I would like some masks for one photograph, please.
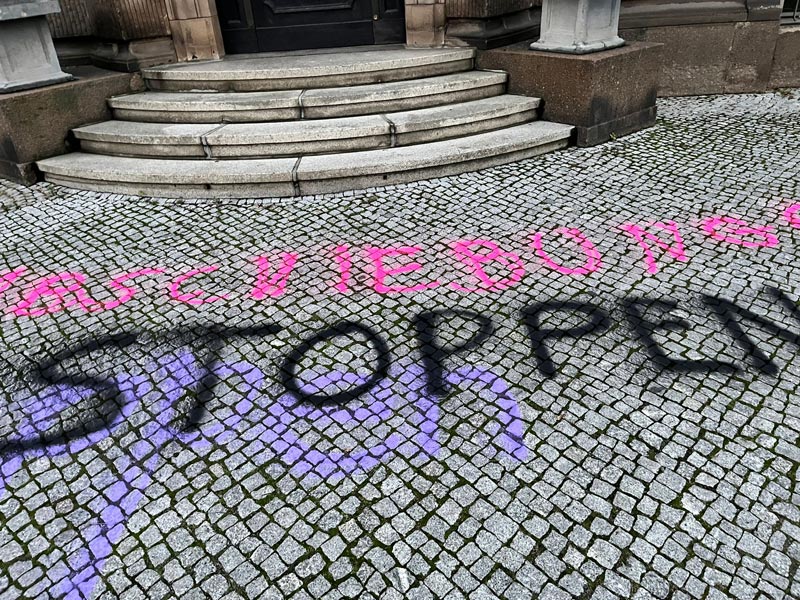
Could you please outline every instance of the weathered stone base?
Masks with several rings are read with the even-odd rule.
[[[176,62],[176,57],[172,39],[169,36],[149,39],[137,40],[122,42],[100,43],[93,54],[92,62],[95,66],[120,71],[132,72],[152,66]]]
[[[776,46],[772,68],[770,84],[771,88],[790,87],[800,87],[800,25],[781,27]]]
[[[124,72],[133,72],[152,66],[176,62],[176,51],[172,37],[163,37],[139,40],[108,42],[89,38],[77,40],[65,40],[56,42],[56,48],[61,64],[66,66],[85,65],[92,65],[105,69]]]
[[[590,127],[576,127],[576,144],[584,147],[597,145],[616,138],[645,129],[654,125],[656,121],[657,113],[656,106],[653,105],[634,113],[603,122]]]
[[[39,15],[27,18],[14,18],[10,20],[0,20],[0,94],[10,93],[59,83],[69,80],[71,76],[61,71],[53,45],[45,15]]]
[[[72,67],[92,64],[92,55],[98,42],[89,38],[74,38],[63,40],[54,40],[54,44],[60,65],[63,67]]]
[[[31,184],[37,179],[32,163],[44,158],[65,153],[68,149],[66,140],[70,130],[85,123],[105,120],[111,117],[106,101],[108,97],[143,90],[140,75],[112,72],[90,66],[64,68],[77,78],[73,81],[40,89],[18,92],[0,96],[0,177]]]
[[[506,70],[509,74],[509,93],[541,97],[544,101],[544,120],[576,125],[578,146],[591,146],[654,125],[661,58],[661,44],[633,43],[621,48],[587,55],[571,55],[530,51],[526,43],[481,53],[478,64],[480,68]]]
[[[541,8],[537,7],[508,14],[479,18],[448,18],[446,34],[448,43],[467,44],[482,49],[491,49],[537,37],[539,33],[541,17]]]

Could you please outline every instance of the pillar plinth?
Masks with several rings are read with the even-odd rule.
[[[531,50],[576,54],[585,54],[620,47],[626,42],[618,36],[618,29],[621,0],[544,0],[540,40],[531,45]]]
[[[0,0],[0,93],[6,93],[49,85],[70,80],[72,76],[61,71],[46,18],[47,14],[59,12],[58,0],[33,1],[29,0]]]

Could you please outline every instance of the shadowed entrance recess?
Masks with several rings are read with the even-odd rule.
[[[217,0],[218,13],[226,51],[231,54],[241,53],[395,43],[405,42],[404,0]]]

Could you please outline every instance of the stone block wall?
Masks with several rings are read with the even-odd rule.
[[[61,12],[48,15],[48,20],[53,37],[57,39],[62,38],[89,37],[95,33],[95,3],[91,0],[60,0]]]
[[[770,89],[771,74],[780,28],[781,0],[623,0],[619,34],[626,40],[662,43],[665,47],[662,71],[660,96],[754,92]]]
[[[105,0],[94,4],[96,33],[102,38],[107,38],[117,40],[135,40],[169,36],[170,30],[165,10],[164,0]]]
[[[651,42],[664,44],[661,90],[662,96],[754,92],[765,91],[774,87],[800,85],[800,26],[780,26],[782,0],[622,0],[620,35],[630,42]],[[535,40],[539,35],[540,0],[447,0],[447,41],[451,43],[466,43],[485,49],[506,45],[517,39]]]
[[[112,118],[107,102],[108,97],[142,91],[144,87],[138,74],[112,72],[92,66],[80,66],[69,69],[76,79],[57,85],[0,95],[0,177],[31,184],[37,180],[35,161],[64,153],[72,149],[67,140],[71,129],[92,122],[103,121]]]
[[[95,36],[101,39],[116,40],[134,40],[170,36],[169,22],[165,0],[60,0],[61,12],[47,16],[51,30],[55,39]]]
[[[541,0],[447,0],[447,12],[448,18],[458,19],[459,18],[471,18],[492,17],[504,15],[528,9],[532,7],[541,5]]]

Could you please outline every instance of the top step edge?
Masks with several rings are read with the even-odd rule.
[[[390,44],[384,45],[353,46],[300,50],[258,52],[234,54],[229,54],[221,58],[196,60],[191,63],[199,65],[226,62],[234,63],[255,60],[288,60],[297,58],[306,59],[335,55],[358,56],[385,56],[389,54],[402,52],[407,54],[430,55],[445,55],[451,53],[465,53],[470,52],[477,54],[476,48],[459,46],[448,46],[436,48],[414,47],[409,47],[404,44]],[[165,63],[146,67],[148,69],[162,69],[177,68],[188,63]]]
[[[344,61],[340,64],[310,64],[311,60],[294,66],[285,64],[275,65],[280,59],[249,59],[209,61],[147,68],[142,70],[142,76],[147,80],[171,80],[182,81],[260,79],[271,80],[332,77],[359,74],[400,71],[423,67],[474,60],[476,53],[474,48],[455,48],[433,53],[418,53],[415,49],[401,51],[406,56],[369,61]],[[352,58],[364,53],[340,54]]]
[[[413,53],[421,55],[428,54],[435,54],[442,55],[457,52],[472,52],[474,56],[478,52],[472,47],[447,46],[436,48],[420,48],[410,47],[400,43],[390,44],[351,46],[297,50],[260,52],[236,54],[229,54],[221,58],[197,60],[190,63],[199,65],[223,62],[244,62],[254,60],[284,60],[298,58],[324,57],[333,55],[384,56],[390,53],[404,52],[409,54]],[[170,69],[179,68],[187,63],[167,63],[145,67],[149,69]]]

